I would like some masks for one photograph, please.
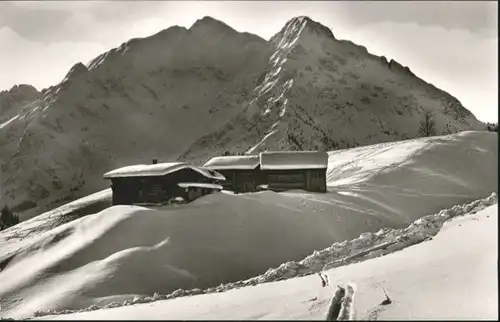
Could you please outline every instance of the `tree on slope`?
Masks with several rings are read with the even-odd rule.
[[[3,229],[13,226],[19,223],[19,219],[17,215],[14,214],[10,208],[6,204],[2,209],[0,215],[0,230]]]
[[[424,113],[424,117],[420,122],[419,135],[423,137],[435,136],[437,133],[436,125],[435,116],[431,111],[427,111]]]
[[[487,130],[491,132],[498,132],[498,123],[487,123]]]

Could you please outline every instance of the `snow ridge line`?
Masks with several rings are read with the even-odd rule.
[[[197,288],[188,290],[178,289],[168,295],[161,295],[156,293],[152,296],[135,296],[133,300],[127,300],[122,303],[113,302],[101,307],[94,305],[80,310],[46,310],[34,312],[34,317],[77,313],[109,308],[119,307],[170,299],[180,297],[223,292],[232,289],[289,279],[295,277],[310,275],[325,270],[354,263],[371,258],[382,256],[408,247],[430,239],[438,233],[445,222],[453,218],[469,213],[473,214],[498,202],[497,192],[493,192],[487,198],[479,199],[468,204],[458,205],[443,210],[433,215],[429,215],[416,220],[409,227],[402,229],[392,229],[384,228],[375,233],[363,233],[357,238],[348,241],[338,242],[320,251],[314,251],[313,254],[298,262],[292,261],[281,264],[278,268],[271,268],[264,274],[242,281],[224,284],[206,289]]]

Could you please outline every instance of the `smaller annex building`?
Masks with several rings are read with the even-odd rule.
[[[112,205],[153,204],[166,203],[178,197],[182,197],[185,201],[191,201],[203,195],[222,190],[220,183],[224,181],[225,177],[221,174],[215,171],[198,167],[182,162],[157,163],[154,159],[152,164],[145,164],[128,166],[113,170],[104,174],[103,178],[111,180],[112,196]]]
[[[236,192],[253,192],[257,191],[257,186],[261,183],[260,176],[260,160],[258,155],[245,155],[241,156],[227,156],[215,157],[211,159],[203,165],[204,168],[216,171],[222,174],[226,179],[222,184],[225,190],[230,190]]]
[[[326,192],[326,174],[328,162],[328,154],[325,152],[311,151],[280,151],[276,152],[263,152],[258,155],[228,156],[213,157],[202,167],[220,172],[227,180],[222,184],[225,190],[229,190],[242,193],[245,192],[252,192],[264,189],[276,191],[282,191],[298,189],[314,192]]]
[[[311,151],[281,151],[277,152],[264,152],[260,153],[260,167],[264,181],[267,185],[267,189],[275,191],[283,191],[295,189],[299,189],[314,192],[326,192],[326,174],[328,163],[328,154],[325,152]]]

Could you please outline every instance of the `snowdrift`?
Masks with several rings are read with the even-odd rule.
[[[395,241],[405,248],[409,245],[405,235],[417,232],[428,236],[427,242],[395,252],[399,247],[388,250],[387,256],[378,255],[359,257],[360,262],[324,271],[329,275],[330,287],[322,288],[318,276],[307,276],[242,288],[241,286],[256,285],[247,280],[203,293],[212,293],[166,301],[161,300],[202,293],[197,291],[177,291],[167,296],[156,294],[152,297],[142,298],[108,305],[109,309],[94,310],[98,307],[90,307],[78,313],[46,317],[41,319],[87,320],[96,319],[179,319],[183,320],[196,319],[274,319],[325,320],[330,300],[336,290],[336,285],[352,285],[355,293],[351,312],[356,320],[395,319],[403,320],[412,319],[495,319],[498,314],[497,272],[496,267],[498,248],[497,242],[498,234],[497,228],[498,218],[497,196],[494,192],[490,197],[472,203],[443,210],[434,215],[423,218],[403,230],[384,230],[375,235]],[[334,245],[346,249],[367,237],[362,235],[358,239],[345,243]],[[387,291],[393,304],[381,305]],[[316,253],[308,258],[320,259],[322,254]],[[377,257],[366,261],[362,259]],[[331,252],[331,248],[322,252]],[[135,305],[149,302],[155,303]]]
[[[393,220],[394,227],[404,227],[420,217],[433,214],[445,208],[483,198],[493,191],[498,191],[498,134],[490,132],[477,132],[469,131],[456,134],[387,143],[345,150],[330,152],[327,176],[327,184],[334,197],[334,202],[341,207],[359,209],[353,213],[366,212],[371,213],[375,216]],[[330,196],[316,195],[313,198],[332,203]]]
[[[0,232],[0,264],[2,260],[30,244],[36,243],[35,238],[39,237],[41,239],[45,238],[41,234],[50,230],[62,224],[84,216],[98,212],[111,206],[111,202],[112,194],[111,189],[105,189],[74,201],[20,223],[3,231]]]
[[[191,204],[155,210],[139,207],[112,207],[98,213],[52,228],[37,229],[36,218],[0,233],[0,304],[5,315],[28,316],[39,310],[79,309],[124,301],[140,301],[154,294],[168,294],[172,297],[207,292],[219,292],[228,288],[267,282],[313,272],[336,260],[343,260],[340,264],[348,263],[356,258],[345,258],[392,240],[385,239],[387,231],[373,234],[383,228],[403,229],[413,221],[442,209],[481,198],[497,190],[497,134],[484,132],[467,132],[454,135],[397,142],[330,153],[328,174],[329,194],[313,194],[299,191],[279,194],[271,192],[238,195],[224,194],[209,195]],[[410,244],[428,238],[417,229],[404,233]],[[387,245],[386,249],[374,249],[366,253],[374,256],[407,244],[398,241],[397,245]],[[89,199],[94,201],[109,198],[109,190]],[[334,250],[320,251],[300,262],[313,251],[329,247]],[[352,243],[345,242],[363,233],[364,237]],[[18,234],[32,230],[39,234]]]
[[[313,220],[303,211],[297,210],[287,203],[286,197],[260,199],[260,195],[277,195],[271,192],[263,192],[252,196],[219,194],[208,196],[198,202],[182,207],[166,208],[160,211],[134,206],[117,206],[63,225],[49,231],[19,252],[0,274],[0,296],[3,308],[7,309],[13,305],[33,312],[54,305],[58,308],[81,308],[94,303],[88,300],[116,295],[166,293],[182,288],[215,286],[225,281],[235,281],[257,275],[269,268],[291,259],[304,257],[313,250],[332,243],[332,233],[322,220]],[[10,302],[17,298],[23,298],[22,303]]]

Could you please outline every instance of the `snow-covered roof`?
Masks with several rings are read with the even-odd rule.
[[[328,155],[326,152],[310,151],[280,151],[276,152],[264,152],[260,153],[260,164],[262,170],[279,170],[302,169],[326,169],[328,165]]]
[[[224,188],[220,185],[216,184],[205,183],[191,182],[181,182],[183,183],[178,183],[177,185],[182,188],[188,188],[192,187],[201,188],[205,188],[218,190],[222,190]]]
[[[245,155],[241,156],[225,156],[215,157],[209,160],[204,166],[209,169],[219,170],[236,169],[254,169],[258,166],[260,161],[258,155]]]
[[[168,162],[170,163],[146,164],[128,166],[116,169],[109,172],[105,173],[103,177],[107,179],[122,177],[133,177],[156,176],[163,176],[173,172],[188,168],[199,173],[208,178],[218,180],[225,180],[225,177],[221,174],[217,172],[212,170],[194,166],[183,162]]]

